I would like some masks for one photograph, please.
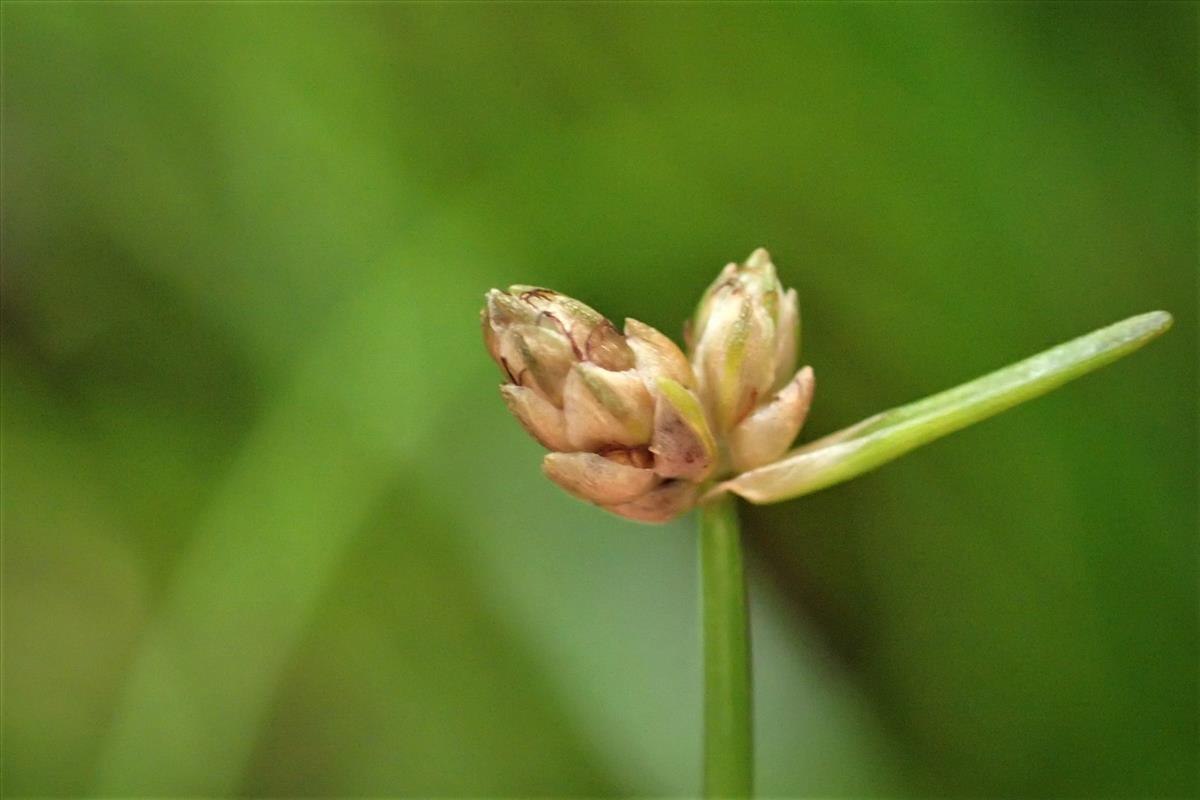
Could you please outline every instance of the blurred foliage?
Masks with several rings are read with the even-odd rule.
[[[538,451],[504,410],[475,323],[482,292],[494,284],[542,283],[673,332],[719,266],[765,244],[803,300],[805,357],[819,377],[807,438],[961,381],[1127,315],[1162,306],[1177,315],[1176,330],[1130,360],[863,478],[785,505],[746,510],[753,564],[759,787],[767,795],[1073,796],[1184,795],[1197,791],[1197,7],[1193,4],[639,5],[8,3],[3,6],[3,783],[7,794],[516,795],[690,794],[699,788],[699,679],[692,521],[654,529],[625,522],[571,500],[538,474]]]

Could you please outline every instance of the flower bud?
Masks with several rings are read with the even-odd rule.
[[[768,402],[758,407],[729,432],[728,445],[734,472],[743,472],[774,461],[786,452],[799,432],[810,406],[814,388],[814,377],[811,367],[803,367],[789,383]]]
[[[551,451],[543,460],[543,472],[568,492],[628,518],[648,522],[664,522],[693,507],[700,485],[716,468],[717,447],[702,404],[694,392],[697,382],[687,357],[666,335],[636,320],[626,320],[624,336],[607,319],[583,303],[547,289],[520,285],[488,292],[481,320],[486,347],[506,377],[501,393],[510,410],[530,434]]]
[[[799,343],[799,312],[796,291],[783,289],[766,249],[755,250],[743,265],[728,264],[703,296],[687,332],[692,365],[698,381],[698,392],[720,437],[727,443],[730,465],[739,471],[763,465],[786,451],[802,425],[810,404],[813,385],[811,368],[794,375]]]

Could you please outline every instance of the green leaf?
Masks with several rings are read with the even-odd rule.
[[[927,443],[1045,393],[1073,379],[1127,355],[1167,330],[1174,320],[1166,311],[1154,311],[1123,320],[961,385],[907,405],[888,410],[831,435],[798,448],[773,463],[742,474],[717,486],[715,492],[731,491],[754,503],[772,503],[807,494],[862,474]]]

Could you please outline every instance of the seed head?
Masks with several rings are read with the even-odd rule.
[[[547,289],[516,284],[505,291],[493,289],[487,295],[481,323],[487,348],[505,376],[500,392],[509,408],[530,434],[551,451],[543,460],[543,472],[567,491],[625,517],[650,522],[663,522],[692,507],[698,494],[699,484],[710,476],[716,465],[717,448],[701,403],[694,392],[696,381],[687,358],[669,338],[653,328],[630,318],[621,334],[610,321],[584,303]]]
[[[545,288],[520,285],[488,292],[482,316],[483,339],[506,380],[499,390],[509,408],[529,433],[550,451],[543,459],[543,472],[570,493],[628,518],[653,522],[663,522],[694,506],[702,484],[714,475],[751,469],[775,460],[787,450],[805,419],[813,392],[813,372],[808,366],[793,375],[798,347],[798,308],[795,290],[783,290],[767,252],[759,248],[743,265],[729,264],[707,290],[686,333],[691,360],[666,336],[646,324],[627,318],[622,334],[606,317],[577,300]]]
[[[784,453],[795,438],[807,414],[814,387],[813,371],[808,366],[793,375],[799,347],[799,312],[795,289],[783,290],[768,252],[760,247],[742,264],[728,264],[704,295],[685,334],[691,353],[691,362],[698,380],[698,392],[719,436],[727,446],[729,465],[738,472],[768,463]]]

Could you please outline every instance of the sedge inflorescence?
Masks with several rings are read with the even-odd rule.
[[[796,437],[807,414],[814,387],[812,368],[795,369],[799,340],[798,300],[794,290],[783,290],[768,252],[759,248],[743,264],[728,264],[703,296],[685,330],[687,355],[665,334],[635,319],[626,319],[621,332],[603,315],[578,300],[545,288],[519,285],[488,291],[482,321],[485,344],[506,378],[500,392],[513,415],[549,452],[542,461],[545,474],[569,493],[625,517],[646,522],[666,522],[693,506],[710,480],[766,464],[782,455]]]

